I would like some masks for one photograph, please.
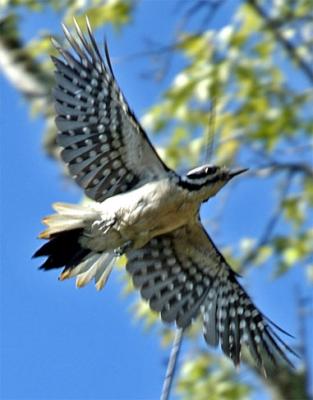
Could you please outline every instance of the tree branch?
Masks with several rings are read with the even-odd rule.
[[[300,55],[297,50],[293,43],[283,36],[279,30],[278,26],[275,21],[270,18],[258,3],[258,0],[246,0],[247,2],[256,12],[263,20],[267,29],[272,32],[272,33],[275,38],[281,45],[285,50],[292,60],[294,60],[310,82],[313,85],[313,71],[309,65]]]
[[[308,176],[309,178],[313,178],[313,167],[311,167],[308,163],[302,162],[283,162],[273,161],[269,163],[269,164],[258,169],[255,173],[257,175],[267,176],[273,173],[278,172],[284,171],[288,172],[292,174],[297,173],[301,173]],[[250,174],[254,173],[252,171]]]
[[[260,248],[270,241],[271,236],[280,218],[282,211],[281,205],[288,193],[291,182],[292,176],[292,172],[290,172],[282,183],[280,187],[279,196],[276,206],[272,215],[269,219],[258,241],[254,247],[244,258],[241,263],[241,268],[244,269],[254,260],[257,255]]]
[[[161,400],[168,400],[170,395],[170,392],[174,377],[177,361],[181,346],[183,338],[184,330],[183,328],[177,328],[176,331],[174,340],[169,360],[165,378],[160,399]]]

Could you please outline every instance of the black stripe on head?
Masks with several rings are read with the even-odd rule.
[[[196,179],[191,179],[187,176],[181,177],[178,183],[178,185],[185,189],[190,190],[188,191],[198,190],[207,185],[216,183],[216,182],[220,180],[220,177],[217,175],[212,178],[208,177],[208,176]]]
[[[204,186],[216,183],[218,181],[221,179],[221,174],[220,167],[212,165],[206,164],[189,171],[185,176],[181,177],[178,183],[181,187],[190,191],[197,190],[201,189]]]

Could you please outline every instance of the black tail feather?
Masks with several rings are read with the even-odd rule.
[[[50,240],[41,247],[34,253],[33,258],[45,256],[49,257],[46,260],[39,268],[44,270],[48,270],[56,268],[67,267],[77,264],[90,252],[90,250],[82,248],[79,242],[79,238],[82,233],[82,229],[73,229],[75,230],[66,231],[55,234]]]

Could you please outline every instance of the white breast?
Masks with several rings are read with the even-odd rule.
[[[116,220],[111,229],[104,236],[100,230],[96,233],[97,238],[92,242],[96,241],[98,247],[101,242],[107,246],[120,247],[125,241],[132,241],[135,247],[141,247],[153,237],[173,230],[187,223],[197,212],[197,206],[186,199],[184,192],[180,189],[168,179],[148,183],[134,190],[108,198],[102,203],[97,206],[101,212],[101,218],[103,222],[112,220]]]

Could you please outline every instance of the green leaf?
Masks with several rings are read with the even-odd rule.
[[[253,259],[253,263],[257,266],[258,266],[266,262],[273,254],[273,247],[269,245],[266,245],[262,246],[258,249],[256,257]]]
[[[296,227],[300,226],[303,222],[305,217],[305,205],[300,195],[296,196],[293,196],[286,199],[282,202],[282,206],[284,209],[285,218],[291,220]]]
[[[80,16],[76,17],[78,24],[83,28],[85,25],[85,16],[87,15],[90,21],[91,26],[95,29],[100,26],[106,23],[111,23],[115,28],[119,29],[124,25],[130,22],[131,14],[132,13],[134,4],[130,1],[124,0],[108,0],[102,5],[88,8],[87,12]],[[67,25],[72,25],[73,23],[72,17],[69,15],[66,19]]]

